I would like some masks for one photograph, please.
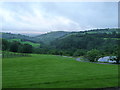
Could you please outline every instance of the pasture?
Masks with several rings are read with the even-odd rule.
[[[35,43],[28,41],[23,41],[20,39],[11,39],[8,41],[12,42],[13,41],[17,41],[23,44],[29,44],[33,46],[33,47],[37,47],[41,45],[39,43]]]
[[[8,58],[4,58],[2,59],[3,71],[3,78],[2,76],[3,82],[3,88],[99,88],[110,87],[114,87],[118,86],[118,65],[100,64],[91,63],[85,62],[81,62],[75,61],[75,58],[64,57],[52,55],[46,55],[32,54],[32,56],[30,57],[22,57]]]

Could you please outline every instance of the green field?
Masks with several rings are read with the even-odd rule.
[[[110,87],[114,87],[118,86],[118,65],[102,64],[98,64],[86,62],[79,62],[74,60],[76,59],[73,58],[65,57],[50,55],[41,55],[33,54],[32,57],[24,57],[6,58],[2,59],[3,65],[3,88],[97,88]]]
[[[40,44],[31,42],[29,41],[21,41],[21,39],[10,39],[9,41],[13,42],[11,41],[17,41],[23,44],[29,44],[33,46],[33,47],[37,47],[41,45]]]

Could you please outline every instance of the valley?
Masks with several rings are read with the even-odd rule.
[[[2,42],[2,53],[3,59],[2,57],[3,77],[3,88],[101,88],[118,87],[118,73],[119,57],[120,56],[119,49],[120,51],[119,43],[120,37],[119,29],[99,29],[101,30],[97,30],[74,32],[64,32],[60,31],[56,32],[52,32],[37,36],[33,37],[31,37],[19,34],[3,33],[1,38]],[[99,62],[98,59],[107,56],[115,56],[117,57],[111,60],[115,62],[114,63],[104,62]]]

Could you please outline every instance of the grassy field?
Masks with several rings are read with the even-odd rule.
[[[10,39],[9,41],[13,42],[11,41],[17,41],[23,44],[29,44],[33,46],[33,47],[37,47],[41,45],[40,44],[31,42],[29,41],[21,41],[21,39]]]
[[[76,59],[73,58],[57,56],[49,55],[41,55],[33,54],[32,57],[23,57],[9,58],[5,58],[2,60],[3,64],[3,88],[97,88],[110,87],[114,87],[118,86],[118,65],[99,64],[84,62],[79,62],[74,60]]]

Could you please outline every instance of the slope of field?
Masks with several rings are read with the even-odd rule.
[[[95,88],[110,87],[114,87],[118,86],[118,66],[116,65],[111,65],[97,64],[91,63],[74,61],[76,60],[73,58],[63,57],[59,56],[47,55],[35,55],[35,54],[31,56],[33,57],[23,57],[9,58],[5,58],[1,61],[3,61],[3,88]]]
[[[31,42],[29,41],[23,41],[20,39],[9,39],[9,41],[17,41],[23,44],[29,44],[33,46],[33,47],[37,47],[41,45],[40,44]]]

